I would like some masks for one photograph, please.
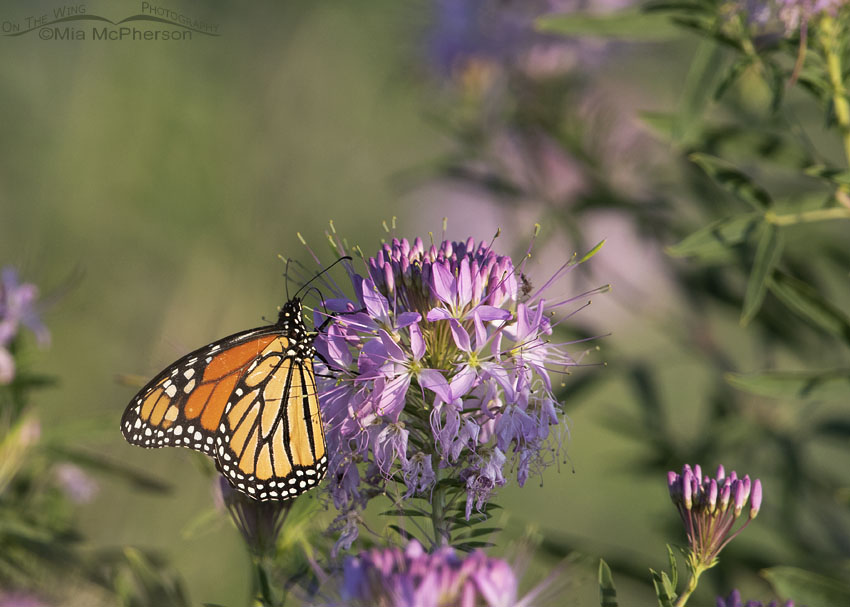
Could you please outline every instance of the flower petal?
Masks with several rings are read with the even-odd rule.
[[[409,326],[410,336],[410,345],[414,360],[417,361],[421,360],[426,351],[426,345],[424,340],[418,323],[414,323]]]
[[[449,319],[452,335],[456,345],[461,350],[465,352],[470,352],[470,338],[468,333],[456,319],[452,318]]]
[[[423,388],[433,391],[444,401],[451,401],[451,392],[447,380],[439,370],[433,369],[424,369],[418,373],[417,378],[419,385]]]
[[[429,310],[425,318],[430,322],[435,322],[439,320],[444,320],[451,319],[452,317],[450,312],[444,308],[434,308]]]
[[[452,305],[456,299],[457,295],[457,282],[445,263],[435,262],[431,266],[432,270],[431,287],[433,295],[442,301],[447,304]]]

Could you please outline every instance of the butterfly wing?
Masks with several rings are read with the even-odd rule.
[[[221,471],[236,488],[259,500],[279,500],[292,498],[317,485],[327,469],[326,447],[311,357],[300,357],[295,350],[268,348],[259,359],[251,366],[235,388],[233,401],[227,405],[215,440],[216,455]]]
[[[147,448],[171,446],[187,447],[214,456],[214,439],[224,411],[237,384],[251,366],[272,343],[285,350],[288,340],[274,327],[264,327],[234,334],[194,351],[180,359],[162,371],[133,398],[122,416],[121,427],[123,435],[129,443]]]

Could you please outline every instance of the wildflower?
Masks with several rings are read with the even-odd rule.
[[[577,364],[559,344],[550,342],[553,329],[551,313],[578,298],[550,303],[542,295],[577,262],[567,262],[543,287],[523,293],[518,290],[517,270],[509,257],[496,254],[488,243],[446,241],[426,247],[419,238],[413,241],[394,239],[366,261],[366,278],[349,269],[354,300],[328,284],[336,296],[323,304],[336,314],[326,330],[317,337],[315,346],[330,368],[317,373],[329,449],[329,492],[342,513],[363,508],[371,496],[383,492],[391,479],[402,485],[405,499],[418,495],[429,499],[440,478],[453,478],[466,487],[467,519],[474,508],[482,511],[494,490],[506,483],[506,466],[516,465],[519,486],[553,462],[561,447],[561,404],[556,400],[548,373],[564,371]],[[321,324],[323,312],[317,310],[317,324]]]
[[[426,37],[427,58],[433,70],[437,75],[459,79],[465,86],[487,85],[497,73],[506,70],[519,70],[533,75],[559,73],[580,61],[585,62],[596,59],[600,52],[600,45],[567,40],[540,32],[534,23],[537,18],[549,13],[574,11],[587,8],[587,2],[581,3],[574,0],[510,0],[494,3],[483,0],[440,0],[433,5],[433,19]],[[595,9],[608,10],[622,7],[628,0],[596,0],[590,3]]]
[[[36,304],[38,290],[36,286],[28,283],[20,284],[16,269],[10,267],[5,267],[0,274],[0,384],[6,384],[11,382],[15,374],[15,363],[9,348],[16,337],[22,324],[35,334],[39,345],[44,346],[48,344],[50,339],[49,332],[41,321]]]
[[[734,471],[727,476],[722,465],[718,467],[716,479],[703,475],[699,464],[693,468],[685,464],[681,475],[672,471],[668,473],[668,486],[671,497],[685,525],[690,549],[688,562],[694,570],[702,570],[715,566],[719,552],[744,529],[758,513],[762,498],[762,489],[760,480],[751,481],[749,475],[739,479]],[[746,512],[746,520],[733,532],[734,525]]]
[[[54,473],[60,487],[71,501],[78,504],[83,504],[91,502],[99,490],[97,482],[78,466],[66,462],[57,465]]]
[[[257,501],[249,497],[240,491],[235,490],[223,476],[218,476],[214,488],[214,497],[219,508],[226,508],[230,514],[233,521],[243,537],[249,550],[253,556],[258,557],[274,554],[282,527],[295,500],[279,501]]]
[[[449,547],[441,547],[431,554],[427,553],[418,541],[412,539],[403,550],[397,547],[370,550],[345,559],[341,592],[342,604],[356,606],[404,607],[410,606],[471,605],[486,607],[525,607],[535,600],[548,582],[539,585],[524,597],[518,598],[518,579],[511,566],[504,560],[489,557],[480,549],[462,557]]]
[[[735,588],[725,600],[723,597],[717,597],[716,603],[716,607],[795,607],[794,601],[790,600],[781,603],[775,600],[773,600],[766,604],[755,600],[750,600],[743,602],[739,591]]]
[[[798,32],[805,33],[809,23],[817,17],[824,14],[836,16],[840,8],[847,4],[847,0],[747,0],[739,1],[736,8],[746,14],[749,23],[764,31],[768,31],[776,27],[783,29],[786,36]]]

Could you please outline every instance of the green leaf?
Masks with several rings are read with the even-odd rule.
[[[422,511],[414,509],[392,509],[379,513],[379,516],[396,516],[419,517],[429,517],[430,515]]]
[[[678,583],[678,563],[675,557],[673,549],[669,544],[667,544],[668,560],[670,568],[671,574],[671,587],[674,591]]]
[[[724,56],[719,45],[710,40],[702,40],[698,46],[690,62],[690,66],[682,86],[682,92],[678,104],[676,120],[673,126],[673,140],[686,144],[693,141],[700,136],[707,106],[711,99],[710,91],[714,90],[714,83],[722,67]]]
[[[616,590],[610,568],[604,560],[600,558],[598,576],[600,595],[600,607],[617,607],[618,605]]]
[[[689,159],[700,167],[719,185],[753,207],[756,210],[763,210],[772,206],[772,200],[767,191],[754,183],[751,178],[742,172],[727,161],[717,157],[702,153],[694,153],[689,155]]]
[[[676,123],[676,116],[670,113],[645,111],[639,113],[638,118],[655,135],[661,139],[668,142],[673,141],[674,126]]]
[[[775,272],[772,280],[769,285],[771,292],[789,308],[806,320],[828,332],[840,337],[850,345],[850,318],[840,309],[830,303],[808,284],[782,272]]]
[[[680,38],[683,32],[672,23],[668,17],[658,14],[644,13],[638,10],[627,10],[619,12],[597,14],[576,12],[546,15],[536,20],[536,28],[541,31],[572,37],[598,37],[632,41],[664,41]]]
[[[845,171],[838,169],[830,168],[823,165],[814,165],[804,169],[804,173],[810,176],[820,178],[830,182],[842,185],[850,184],[850,171]]]
[[[744,374],[728,373],[725,376],[726,381],[735,388],[758,395],[779,398],[814,399],[821,400],[850,401],[850,369],[838,369],[836,370],[812,372],[808,371],[792,372],[770,371]]]
[[[793,599],[795,604],[822,607],[845,607],[850,604],[850,585],[843,581],[793,567],[774,567],[764,571],[763,575],[770,583],[779,596]]]
[[[386,527],[396,532],[400,535],[400,536],[406,540],[412,539],[414,537],[407,530],[402,528],[399,525],[391,524]]]
[[[495,544],[491,542],[479,541],[470,541],[453,545],[455,548],[464,552],[471,552],[474,550],[487,548],[495,546]]]
[[[691,234],[678,243],[666,248],[667,253],[674,257],[687,257],[692,256],[704,259],[714,259],[726,253],[728,249],[748,239],[762,216],[760,213],[753,212],[738,216],[721,219]]]
[[[458,536],[456,539],[470,539],[496,533],[501,531],[501,528],[497,527],[475,527],[468,531],[466,531]]]
[[[675,589],[673,588],[669,578],[665,572],[659,573],[652,569],[650,571],[658,600],[659,607],[672,607],[676,597]]]
[[[761,306],[774,270],[780,260],[783,246],[782,234],[776,225],[765,223],[761,227],[761,231],[753,265],[745,292],[740,322],[741,326],[745,326],[754,318]]]
[[[754,59],[750,56],[744,56],[731,65],[722,79],[715,89],[712,97],[715,101],[720,99],[728,90],[753,63]]]

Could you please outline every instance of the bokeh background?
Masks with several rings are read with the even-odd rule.
[[[529,3],[505,17],[477,2],[393,2],[181,3],[168,0],[161,5],[218,25],[219,37],[196,34],[190,42],[41,40],[34,34],[0,39],[0,261],[41,287],[52,345],[28,351],[28,365],[59,380],[34,399],[45,443],[127,467],[168,484],[168,491],[149,491],[120,474],[90,470],[99,490],[74,513],[87,551],[134,546],[161,554],[181,576],[193,604],[246,605],[250,580],[248,558],[235,530],[213,504],[209,471],[198,456],[183,450],[143,451],[123,443],[118,427],[119,416],[141,382],[192,348],[273,317],[286,295],[281,254],[314,266],[297,233],[329,262],[324,233],[329,224],[368,254],[388,235],[381,223],[395,217],[398,236],[490,239],[499,228],[502,251],[523,254],[538,221],[543,226],[527,273],[540,282],[569,256],[607,238],[601,253],[558,287],[565,295],[608,283],[614,286],[575,318],[574,334],[603,336],[591,343],[587,366],[564,378],[570,437],[566,459],[520,489],[513,481],[499,493],[506,539],[529,533],[541,542],[529,581],[572,550],[572,594],[562,604],[589,605],[597,600],[594,557],[604,556],[617,567],[623,604],[651,605],[655,599],[645,569],[666,565],[665,542],[683,543],[660,469],[681,467],[684,456],[711,454],[708,468],[720,463],[766,479],[766,510],[780,497],[770,489],[784,452],[761,447],[749,427],[754,419],[781,437],[791,437],[801,409],[746,399],[745,423],[735,416],[722,372],[798,362],[790,345],[761,325],[746,337],[738,322],[742,278],[716,279],[664,254],[668,246],[731,204],[682,162],[689,124],[682,125],[678,147],[658,137],[639,116],[683,107],[697,117],[706,109],[685,97],[695,84],[691,63],[718,61],[700,42],[681,34],[664,40],[607,42],[599,38],[541,40],[512,25],[551,9],[615,10],[617,3]],[[755,524],[732,549],[754,569],[786,558],[803,562],[793,543]],[[0,18],[13,20],[54,11],[57,2],[4,2]],[[138,12],[139,2],[83,2],[87,12],[116,20]],[[72,579],[64,598],[68,605],[108,603],[109,598]],[[740,119],[757,113],[768,92],[747,83],[737,98]],[[727,570],[716,574],[715,585],[765,591],[763,581]],[[848,358],[806,334],[796,341],[838,367]],[[846,477],[846,450],[806,453]],[[799,248],[817,238],[847,244],[837,227],[800,236]],[[846,281],[829,283],[838,302],[850,303]],[[691,202],[700,196],[714,200],[712,213]],[[821,134],[828,154],[841,151]],[[822,262],[839,266],[847,252]],[[846,534],[846,509],[836,524]]]

